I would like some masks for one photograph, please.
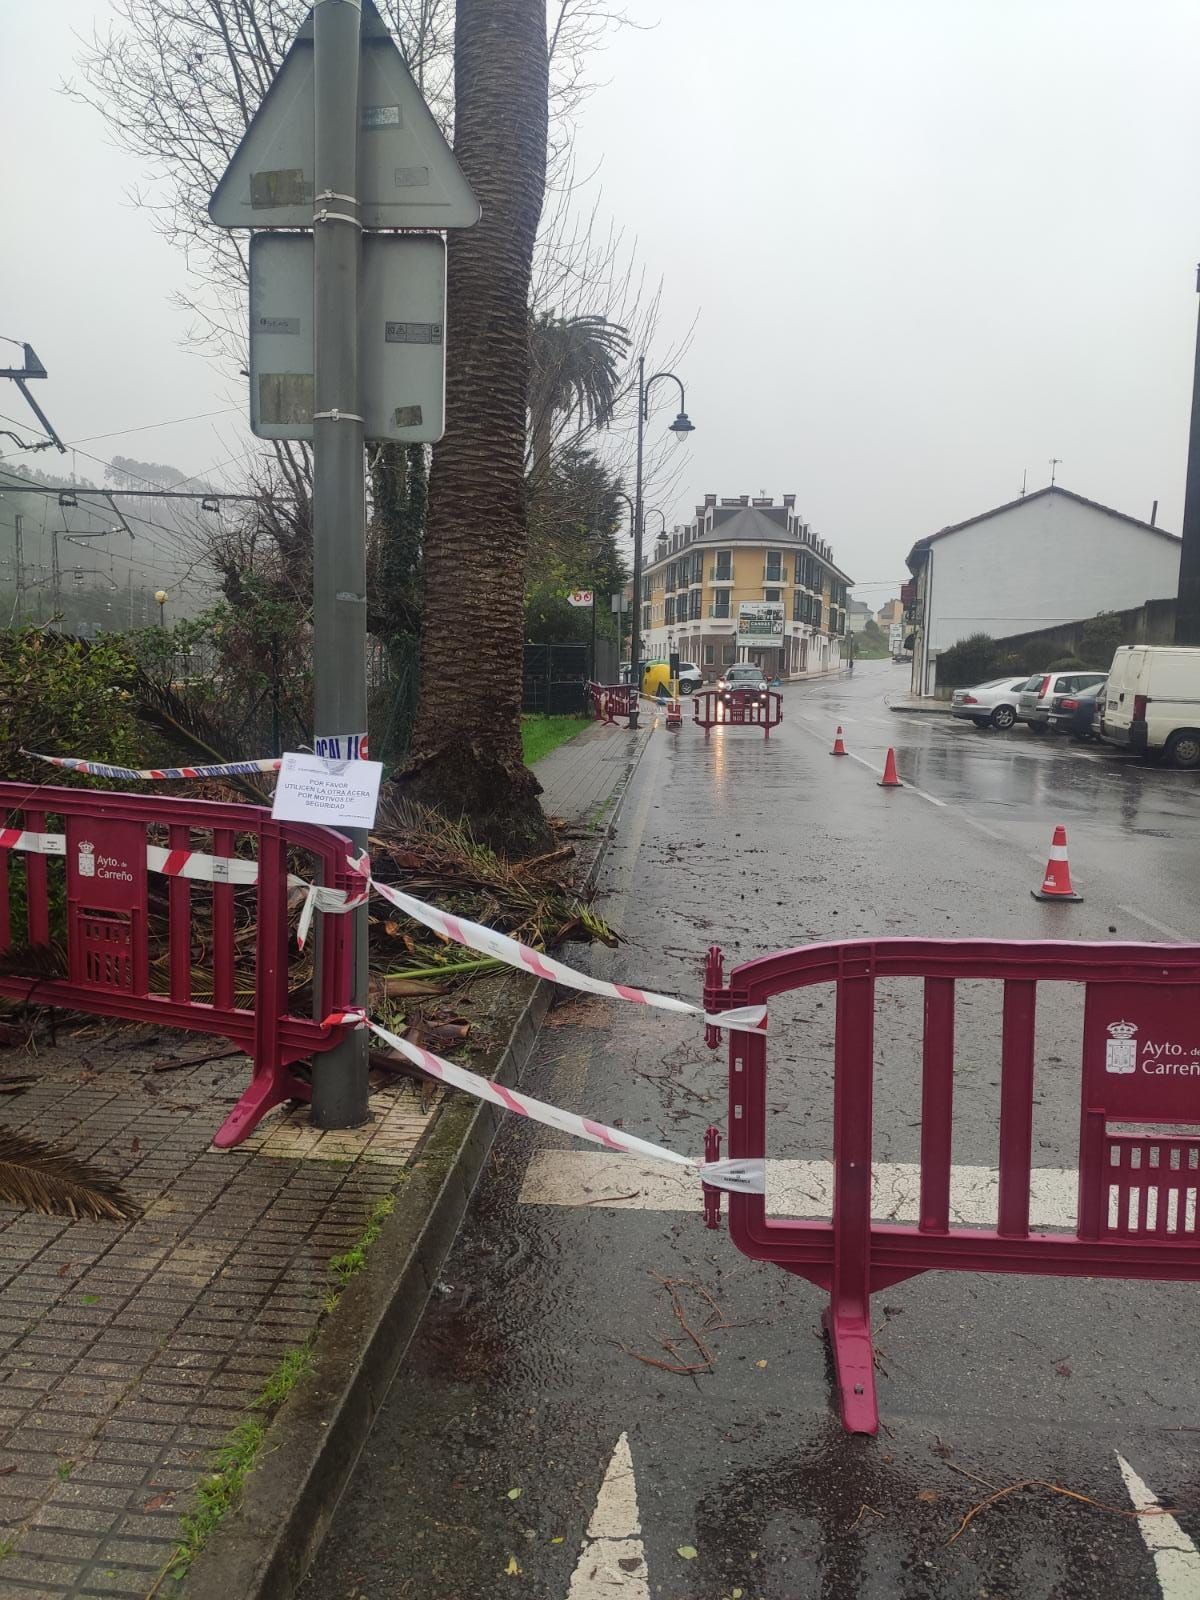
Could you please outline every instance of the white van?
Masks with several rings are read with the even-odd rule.
[[[1200,648],[1134,646],[1117,648],[1107,681],[1101,718],[1102,738],[1142,754],[1164,754],[1176,767],[1200,768]]]

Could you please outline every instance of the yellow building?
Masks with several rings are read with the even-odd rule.
[[[840,664],[840,642],[846,631],[847,590],[852,581],[834,563],[831,549],[795,511],[795,495],[788,494],[776,505],[773,497],[706,497],[692,521],[660,536],[644,569],[642,584],[642,648],[645,661],[675,654],[699,668],[708,682],[737,660],[754,662],[768,678],[798,678],[835,670]]]

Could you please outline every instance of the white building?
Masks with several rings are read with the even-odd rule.
[[[1127,609],[1176,594],[1181,543],[1179,536],[1053,485],[918,540],[906,559],[914,580],[903,587],[907,636],[913,638],[913,692],[929,696],[936,691],[938,654],[974,633],[1000,638],[1090,618],[1101,612]]]

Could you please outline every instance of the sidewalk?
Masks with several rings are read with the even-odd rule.
[[[888,709],[893,712],[911,714],[948,715],[952,714],[950,701],[919,697],[909,694],[888,695],[887,700]]]
[[[215,1151],[208,1141],[247,1080],[246,1058],[210,1060],[223,1047],[192,1036],[59,1018],[57,1044],[0,1053],[0,1072],[37,1074],[27,1093],[0,1098],[0,1127],[64,1143],[123,1181],[143,1215],[126,1224],[77,1221],[0,1208],[0,1600],[169,1595],[178,1588],[165,1574],[195,1503],[195,1487],[238,1425],[271,1411],[247,1411],[270,1379],[308,1368],[310,1342],[323,1319],[329,1326],[311,1353],[323,1380],[305,1400],[304,1446],[278,1447],[272,1430],[270,1480],[339,1490],[342,1461],[313,1468],[358,1382],[385,1383],[391,1369],[370,1365],[363,1343],[375,1324],[356,1319],[370,1300],[390,1347],[379,1360],[398,1360],[404,1344],[387,1318],[411,1326],[433,1281],[491,1137],[472,1100],[439,1094],[424,1102],[420,1086],[399,1078],[372,1096],[373,1122],[362,1130],[323,1133],[309,1126],[307,1108],[274,1114],[237,1150]],[[649,733],[596,727],[551,754],[538,768],[548,811],[588,837],[577,843],[584,872],[593,872],[614,806]],[[475,1070],[512,1076],[532,1041],[547,998],[545,985],[507,974],[498,980],[491,1041],[472,1057]],[[371,1265],[346,1291],[342,1307],[324,1319],[328,1297],[346,1278],[330,1274],[330,1261],[361,1248],[372,1215],[375,1233],[394,1202]],[[288,1503],[270,1523],[269,1545],[295,1508]],[[226,1595],[241,1600],[253,1590],[241,1579]],[[346,1392],[333,1393],[340,1364],[346,1368]]]

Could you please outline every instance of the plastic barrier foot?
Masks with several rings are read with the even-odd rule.
[[[848,1432],[870,1435],[878,1434],[879,1419],[875,1382],[874,1355],[869,1322],[859,1315],[830,1306],[823,1313],[823,1325],[830,1342],[840,1397],[840,1408],[843,1425]]]
[[[282,1067],[253,1075],[250,1083],[214,1136],[211,1144],[218,1148],[230,1148],[245,1140],[267,1113],[285,1101],[293,1099],[311,1101],[311,1085]]]

